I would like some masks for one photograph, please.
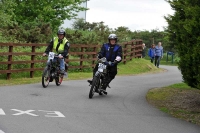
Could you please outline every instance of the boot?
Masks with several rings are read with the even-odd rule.
[[[91,86],[93,81],[92,80],[87,80],[87,81]]]
[[[107,95],[107,94],[106,90],[101,91],[103,92],[103,94]]]

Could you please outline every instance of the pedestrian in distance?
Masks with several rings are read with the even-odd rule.
[[[155,54],[155,44],[153,44],[152,43],[151,48],[149,48],[148,52],[148,56],[150,57],[151,64],[152,63],[154,62]]]
[[[144,58],[146,55],[146,47],[144,42],[142,45],[142,57],[140,58]]]
[[[163,47],[161,45],[163,44],[160,42],[158,42],[158,44],[155,48],[155,67],[156,65],[158,69],[159,68],[160,62],[160,61],[163,57]]]

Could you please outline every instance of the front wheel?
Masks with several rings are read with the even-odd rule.
[[[96,90],[98,90],[100,83],[100,77],[95,77],[97,76],[93,77],[93,78],[92,82],[93,80],[92,85],[89,92],[89,98],[91,99],[93,96]]]
[[[50,69],[47,68],[49,67],[45,67],[45,68],[42,75],[42,85],[45,89],[49,84],[50,80]]]
[[[63,78],[64,75],[57,75],[55,79],[55,82],[57,86],[60,86],[61,82],[62,84]]]

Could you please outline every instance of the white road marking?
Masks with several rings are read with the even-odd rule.
[[[24,111],[16,109],[10,109],[12,110],[20,112],[12,115],[18,115],[27,114],[33,116],[39,116],[37,115],[29,112],[32,112],[36,110],[28,110]]]
[[[40,111],[45,112],[49,115],[44,115],[47,117],[65,117],[61,112],[57,111],[49,111],[41,110],[37,110]]]
[[[0,131],[0,132],[1,133],[6,133],[1,130]]]
[[[6,115],[4,111],[2,111],[4,110],[0,108],[0,115]],[[0,131],[1,131],[1,130],[0,129]]]
[[[61,112],[57,111],[49,111],[43,110],[39,110],[37,111],[47,113],[43,116],[48,117],[55,117],[53,118],[57,117],[64,118],[65,117]],[[10,109],[17,112],[13,113],[15,114],[11,114],[17,116],[26,114],[27,115],[36,116],[40,116],[36,114],[38,113],[35,114],[31,112],[35,112],[38,110],[28,110],[24,111],[16,109]],[[6,114],[2,108],[0,108],[0,115],[6,115]]]

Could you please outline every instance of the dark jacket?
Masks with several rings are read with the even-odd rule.
[[[112,45],[108,43],[104,43],[106,44],[103,44],[99,53],[99,58],[106,57],[107,60],[113,62],[114,62],[117,56],[121,57],[122,60],[122,47],[118,44]],[[119,61],[118,62],[118,63],[122,61],[121,60]]]

